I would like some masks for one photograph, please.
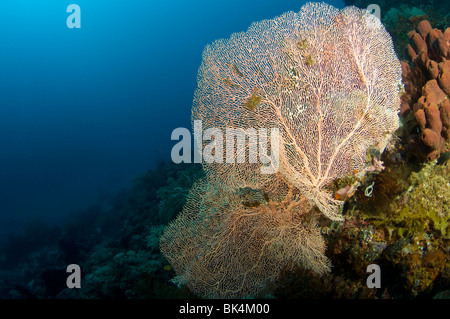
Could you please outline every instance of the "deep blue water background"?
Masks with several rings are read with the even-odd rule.
[[[108,194],[129,185],[133,177],[148,169],[154,168],[158,161],[170,159],[170,150],[174,143],[170,138],[171,131],[178,127],[190,127],[191,104],[203,47],[216,39],[229,37],[233,33],[247,30],[252,22],[275,17],[287,11],[298,11],[304,1],[281,0],[199,1],[168,1],[42,0],[0,0],[0,241],[36,218],[51,223],[61,223],[69,214],[86,208]],[[68,29],[66,7],[73,2],[81,7],[81,29]],[[327,1],[339,8],[343,7],[342,1]]]

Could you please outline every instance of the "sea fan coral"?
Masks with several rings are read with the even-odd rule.
[[[391,38],[377,18],[366,11],[351,7],[340,10],[326,4],[308,3],[297,13],[289,12],[270,20],[253,23],[247,32],[234,34],[227,40],[218,40],[205,48],[192,110],[192,121],[201,121],[203,131],[234,129],[254,130],[277,128],[279,132],[279,150],[275,150],[272,145],[258,145],[279,154],[279,171],[273,174],[261,174],[261,164],[251,160],[251,141],[245,140],[245,163],[226,163],[228,154],[224,154],[214,162],[202,163],[207,175],[191,191],[181,215],[167,227],[161,239],[161,250],[177,272],[176,283],[185,283],[196,293],[205,297],[239,297],[258,294],[269,282],[275,281],[283,269],[298,264],[319,274],[329,271],[330,264],[324,255],[325,246],[317,226],[319,212],[333,220],[340,220],[339,208],[343,202],[333,198],[327,187],[332,181],[356,170],[364,171],[366,153],[370,147],[383,151],[391,135],[398,127],[399,90],[401,82],[401,67],[393,49]]]
[[[333,200],[324,188],[328,183],[355,170],[362,171],[367,150],[375,146],[382,152],[390,136],[398,128],[399,87],[401,83],[401,66],[393,50],[391,38],[377,18],[352,6],[340,11],[326,4],[307,4],[298,14],[290,12],[272,20],[267,20],[253,24],[247,32],[235,34],[226,40],[221,39],[206,47],[203,54],[203,62],[200,68],[192,113],[193,120],[202,120],[202,129],[217,128],[223,131],[227,128],[280,128],[280,172],[327,216],[339,220],[338,209],[342,202]],[[207,173],[221,179],[232,187],[260,187],[266,183],[271,183],[271,176],[261,176],[259,163],[253,164],[248,162],[241,165],[203,164]]]
[[[213,184],[202,178],[193,189],[188,198],[188,203],[176,221],[166,229],[161,240],[161,247],[165,256],[179,275],[173,281],[178,284],[188,284],[189,288],[198,295],[210,298],[237,298],[255,294],[262,290],[268,282],[272,282],[279,278],[281,270],[292,267],[297,264],[320,273],[326,273],[330,268],[330,263],[324,254],[325,244],[314,219],[317,215],[306,199],[291,189],[284,194],[283,200],[275,201],[270,199],[271,195],[261,191],[269,202],[251,205],[245,204],[249,197],[240,190],[230,192],[219,184]],[[251,197],[257,202],[258,197],[254,193]]]

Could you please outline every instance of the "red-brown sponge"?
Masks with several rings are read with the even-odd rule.
[[[448,142],[450,138],[450,51],[450,27],[443,32],[438,29],[433,29],[430,23],[425,20],[419,23],[416,29],[408,33],[411,43],[408,47],[407,51],[411,59],[410,63],[402,61],[403,80],[405,87],[405,92],[401,99],[400,115],[405,119],[406,127],[404,132],[408,152],[422,160],[433,160],[442,153],[448,151]],[[410,129],[416,125],[419,129]]]

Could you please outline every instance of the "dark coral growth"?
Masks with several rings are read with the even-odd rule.
[[[201,165],[187,165],[161,164],[157,169],[145,172],[135,179],[130,189],[123,190],[98,204],[72,216],[61,228],[54,228],[35,222],[25,229],[24,234],[12,235],[9,240],[0,250],[0,298],[15,298],[22,299],[39,298],[170,298],[195,297],[185,289],[179,289],[168,281],[175,275],[159,251],[159,238],[165,226],[183,206],[188,191],[197,178],[202,175]],[[81,269],[82,289],[69,289],[66,285],[67,274],[66,267],[72,263],[78,264]]]
[[[409,41],[407,34],[410,30],[415,29],[421,21],[427,19],[436,28],[445,30],[450,24],[450,2],[446,1],[424,0],[400,0],[396,1],[380,0],[375,2],[371,0],[345,0],[345,5],[353,5],[362,8],[368,8],[369,5],[375,4],[380,7],[380,16],[383,23],[393,39],[395,50],[400,59],[407,59],[408,55],[404,48],[408,45]]]
[[[450,284],[450,185],[447,180],[450,173],[450,163],[444,159],[440,162],[428,162],[419,166],[415,163],[403,161],[396,147],[381,156],[385,169],[376,174],[369,175],[353,196],[347,198],[343,213],[345,220],[322,226],[322,231],[328,248],[326,254],[333,264],[332,272],[320,278],[300,269],[293,272],[285,272],[281,287],[274,288],[270,295],[280,298],[380,298],[384,299],[397,298],[446,298]],[[368,289],[366,283],[367,276],[366,269],[369,264],[378,264],[382,270],[381,289]],[[371,185],[373,189],[369,197],[365,189]]]
[[[407,152],[422,161],[426,159],[432,161],[448,150],[448,142],[450,138],[450,102],[449,98],[450,94],[450,27],[443,32],[438,29],[433,29],[429,21],[425,20],[419,23],[416,29],[408,33],[412,43],[408,47],[408,53],[410,57],[411,67],[406,61],[402,61],[403,77],[406,91],[402,97],[401,112],[405,122],[403,136],[406,144]]]

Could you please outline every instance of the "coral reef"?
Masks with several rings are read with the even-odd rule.
[[[387,162],[387,175],[393,175],[393,179],[404,180],[401,184],[394,183],[387,177],[383,177],[384,171],[375,178],[374,196],[386,188],[395,191],[389,196],[382,195],[375,200],[376,205],[371,198],[364,200],[363,189],[358,190],[356,194],[348,200],[344,214],[345,218],[344,222],[335,222],[327,227],[323,233],[328,248],[326,253],[333,265],[332,272],[321,278],[299,269],[283,273],[279,286],[270,291],[271,295],[280,298],[447,298],[450,281],[450,239],[448,227],[450,220],[450,185],[448,181],[450,174],[450,166],[447,161],[438,166],[436,162],[426,163],[418,172],[412,172],[405,162]],[[373,262],[382,268],[382,281],[380,289],[368,289],[364,282],[367,277],[366,267]]]
[[[383,210],[362,210],[358,209],[351,214],[359,217],[366,225],[357,227],[357,232],[371,232],[371,246],[380,248],[381,242],[384,252],[375,258],[377,264],[381,264],[390,269],[396,269],[397,265],[402,267],[399,273],[397,287],[402,287],[402,294],[409,293],[413,296],[432,294],[434,285],[438,286],[441,284],[435,282],[438,277],[442,280],[448,280],[445,270],[450,266],[448,222],[450,222],[450,187],[448,180],[450,173],[450,167],[447,162],[439,166],[435,162],[424,165],[419,172],[413,172],[406,178],[407,182],[395,198],[386,202],[388,207]],[[340,235],[338,240],[343,240]],[[393,166],[393,170],[399,169]]]
[[[395,50],[401,60],[407,59],[408,55],[404,48],[408,45],[409,41],[407,34],[410,30],[415,29],[420,21],[427,19],[434,27],[445,30],[450,24],[450,3],[445,1],[423,0],[400,0],[395,2],[382,0],[375,3],[380,7],[380,16],[383,23],[393,39]],[[346,5],[354,5],[361,8],[367,8],[375,2],[368,0],[345,0]]]
[[[273,179],[258,188],[251,184],[253,175],[244,186],[230,190],[225,182],[213,183],[210,172],[205,175],[201,165],[162,164],[154,170],[144,172],[133,181],[131,188],[120,192],[113,197],[72,216],[64,225],[53,227],[34,221],[20,234],[11,235],[8,242],[0,249],[0,298],[184,298],[230,296],[237,297],[292,298],[424,298],[449,299],[450,293],[450,153],[439,136],[448,140],[448,29],[444,32],[431,28],[436,25],[429,4],[414,0],[410,3],[418,8],[399,7],[397,17],[385,1],[381,1],[382,10],[391,11],[391,29],[402,30],[413,25],[414,33],[400,32],[395,36],[411,41],[411,64],[403,63],[406,93],[402,98],[402,126],[400,131],[407,143],[394,139],[387,144],[384,153],[376,148],[368,148],[361,156],[364,166],[347,170],[343,176],[326,185],[326,189],[334,199],[343,203],[341,220],[329,220],[295,187],[280,173]],[[255,121],[255,112],[260,111],[266,98],[263,91],[252,88],[242,96],[242,113]],[[248,71],[238,63],[230,64],[229,75],[220,82],[229,90],[237,90],[248,77]],[[75,261],[82,268],[82,289],[67,289],[65,267]],[[381,288],[371,289],[366,284],[368,264],[378,264],[382,270]],[[317,67],[321,62],[316,55],[307,54],[302,61],[307,68]],[[286,69],[292,75],[283,82],[282,89],[291,90],[299,71]],[[294,46],[299,50],[311,50],[311,43],[304,38]],[[252,281],[241,286],[239,274],[244,274]],[[404,155],[412,154],[422,161],[407,161]],[[423,161],[432,151],[437,161]],[[255,66],[264,81],[265,69]],[[423,11],[432,24],[423,21]],[[217,254],[228,257],[224,259],[216,258]]]
[[[450,27],[444,32],[438,29],[433,29],[431,25],[426,19],[418,23],[417,29],[407,33],[413,45],[408,45],[408,53],[413,64],[411,67],[407,62],[402,61],[403,79],[405,86],[405,92],[402,97],[401,113],[404,118],[403,136],[406,141],[406,151],[421,160],[425,159],[432,161],[448,150],[446,143],[450,140],[450,102],[449,98],[450,90]]]
[[[450,161],[426,163],[414,173],[405,161],[397,160],[392,154],[384,152],[381,158],[385,166],[384,170],[368,178],[346,202],[343,221],[328,222],[316,212],[316,222],[324,244],[328,247],[324,253],[332,263],[331,272],[319,277],[299,263],[287,264],[285,257],[290,247],[283,249],[275,240],[271,248],[276,250],[281,261],[274,260],[274,265],[279,265],[278,281],[267,284],[258,297],[273,298],[448,298],[450,283],[450,186],[448,182],[450,174]],[[14,236],[5,248],[0,250],[0,298],[191,298],[195,297],[186,284],[178,287],[169,281],[176,274],[158,249],[161,234],[166,225],[160,221],[160,202],[185,192],[177,188],[192,188],[185,175],[189,173],[201,176],[200,165],[160,166],[156,172],[147,172],[136,179],[131,190],[116,197],[113,205],[91,208],[80,214],[73,216],[73,220],[59,229],[38,224],[26,229],[24,234]],[[72,252],[58,242],[61,238],[72,239],[74,247],[78,247],[78,261],[82,271],[82,289],[65,289],[63,271]],[[250,189],[242,189],[236,196],[248,214],[267,203],[278,200],[274,194],[268,196]],[[380,265],[382,272],[382,284],[380,289],[371,289],[366,286],[366,267],[370,262]],[[280,227],[300,227],[281,223],[285,215],[269,217],[252,226],[255,216],[248,219],[247,229],[278,221]],[[374,183],[372,197],[365,197],[364,192],[367,183]],[[238,260],[243,266],[251,263],[254,255]],[[151,196],[149,191],[157,188],[160,196]],[[33,238],[34,244],[30,245],[24,242],[25,238]],[[241,252],[246,250],[245,245],[240,245]],[[230,267],[229,262],[224,262],[223,267]],[[312,223],[307,217],[303,222]],[[353,181],[343,179],[344,184]],[[271,203],[278,206],[280,212],[281,204]]]
[[[60,228],[50,228],[44,224],[35,222],[25,229],[24,234],[11,236],[9,241],[0,250],[0,298],[155,298],[188,297],[194,296],[186,289],[179,289],[169,283],[169,279],[174,275],[159,250],[159,238],[172,213],[173,207],[168,204],[173,197],[178,199],[171,204],[180,210],[196,176],[200,176],[202,172],[200,165],[184,165],[164,164],[135,178],[130,189],[121,191],[112,197],[73,216]],[[71,263],[78,263],[82,272],[82,289],[68,289],[66,285],[66,266]]]

